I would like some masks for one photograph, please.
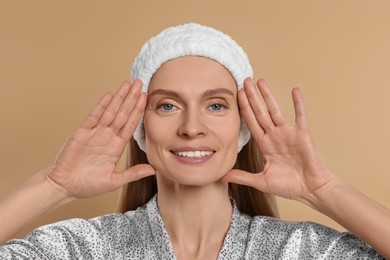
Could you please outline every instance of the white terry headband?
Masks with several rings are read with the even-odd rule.
[[[215,60],[226,68],[231,74],[236,82],[238,90],[242,89],[244,80],[248,77],[253,78],[253,72],[247,56],[243,49],[229,36],[218,30],[202,25],[193,23],[186,24],[167,28],[146,42],[132,65],[131,76],[132,81],[139,79],[143,82],[142,91],[147,92],[151,78],[163,63],[176,58],[186,56],[197,56],[206,57]],[[146,152],[145,139],[145,135],[143,127],[143,121],[142,118],[133,135],[139,146],[142,150]],[[241,124],[238,145],[238,152],[250,140],[250,134],[244,121],[241,118]]]

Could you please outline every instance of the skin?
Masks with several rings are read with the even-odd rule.
[[[115,190],[127,183],[154,174],[154,169],[149,165],[138,165],[121,172],[114,172],[115,167],[143,112],[147,101],[146,94],[141,93],[141,81],[135,81],[133,85],[126,81],[121,84],[115,94],[108,93],[101,98],[78,129],[69,137],[53,162],[48,166],[44,168],[0,198],[0,243],[2,244],[7,241],[42,214],[77,199],[90,198]]]
[[[144,117],[147,155],[150,163],[156,170],[158,187],[158,204],[161,215],[171,240],[178,259],[216,259],[223,243],[223,239],[229,228],[232,211],[232,206],[229,199],[227,183],[219,181],[227,172],[231,170],[236,160],[240,120],[237,98],[237,90],[235,81],[228,71],[220,64],[210,59],[198,57],[185,57],[170,61],[161,66],[154,75],[149,86],[149,98]],[[194,151],[192,150],[213,151],[213,154],[199,158],[186,158],[184,162],[182,156],[178,156],[173,152],[180,151]]]
[[[386,258],[390,258],[390,250],[386,242],[390,237],[390,210],[373,201],[330,171],[325,165],[312,139],[309,131],[306,113],[301,93],[298,88],[293,88],[292,95],[295,112],[295,124],[289,124],[283,115],[267,84],[264,80],[259,80],[256,88],[250,79],[244,81],[244,90],[238,94],[239,103],[244,118],[256,143],[266,162],[263,171],[256,174],[251,174],[245,171],[233,170],[224,176],[223,180],[253,187],[259,190],[289,199],[293,199],[301,202],[330,217],[370,245]]]
[[[237,155],[237,141],[239,133],[240,118],[237,101],[237,91],[235,82],[229,72],[218,63],[207,58],[195,57],[184,57],[165,63],[154,75],[149,87],[149,98],[144,117],[147,153],[150,164],[161,174],[160,178],[166,178],[176,183],[186,185],[205,185],[214,183],[225,175],[234,165]],[[203,158],[212,158],[204,162],[198,163],[196,159],[187,163],[180,162],[172,151],[181,151],[183,150],[207,150],[214,153]],[[196,75],[193,70],[197,71]]]
[[[207,125],[209,115],[198,90],[190,100],[186,93],[180,93],[183,98],[178,115],[170,115],[171,124],[160,131],[181,144],[189,142],[192,146],[204,139],[217,151],[212,159],[221,163],[220,167],[205,163],[203,170],[216,169],[207,175],[192,166],[172,167],[161,163],[164,158],[175,166],[179,164],[169,158],[165,148],[172,149],[171,145],[159,139],[152,124],[160,119],[160,114],[153,109],[151,98],[145,116],[148,155],[151,163],[156,169],[159,189],[158,202],[160,211],[178,258],[192,259],[196,258],[215,259],[221,247],[230,221],[231,205],[227,195],[227,183],[232,182],[248,186],[286,198],[300,201],[332,218],[373,247],[386,258],[390,258],[388,243],[390,239],[390,210],[374,202],[332,173],[324,164],[310,135],[302,96],[299,89],[294,89],[292,93],[296,120],[294,124],[288,123],[264,80],[259,80],[256,86],[248,78],[244,83],[244,89],[235,94],[242,114],[257,145],[266,160],[264,171],[254,174],[238,170],[230,170],[229,161],[233,159],[231,137],[228,133],[226,143],[220,140],[211,120]],[[52,164],[38,172],[26,181],[0,198],[0,242],[3,243],[35,219],[46,212],[76,199],[93,197],[119,188],[124,184],[156,173],[151,165],[138,165],[121,172],[114,172],[115,167],[147,104],[147,95],[141,92],[141,81],[135,81],[133,85],[125,81],[115,94],[108,93],[100,100],[82,124],[68,139]],[[212,66],[212,61],[201,59],[195,60],[189,59],[190,67],[202,64],[196,71],[207,66]],[[165,75],[160,75],[153,79],[151,90],[161,88],[158,79]],[[175,75],[180,75],[187,66],[175,67]],[[218,157],[222,153],[229,159],[221,162]],[[169,72],[173,62],[164,68],[165,74]],[[216,82],[224,82],[227,73]],[[183,120],[185,112],[188,121]]]

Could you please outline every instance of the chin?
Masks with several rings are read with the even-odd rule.
[[[215,184],[219,183],[220,184],[219,180],[224,176],[224,174],[214,175],[215,176],[206,175],[205,172],[201,173],[192,172],[192,173],[187,172],[187,174],[165,174],[160,172],[159,174],[158,172],[158,179],[164,180],[173,184],[176,184],[185,186],[189,186],[198,187],[207,186],[211,184]]]

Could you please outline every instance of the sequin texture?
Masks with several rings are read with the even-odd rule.
[[[22,239],[16,239],[9,241],[0,247],[0,259],[175,259],[173,248],[158,210],[156,197],[153,197],[148,203],[134,211],[130,211],[123,214],[115,213],[88,220],[78,219],[70,219],[38,228]],[[322,225],[310,222],[291,222],[260,216],[252,218],[239,212],[233,201],[233,213],[230,228],[218,256],[218,260],[246,259],[384,259],[369,246],[350,233],[342,233]]]

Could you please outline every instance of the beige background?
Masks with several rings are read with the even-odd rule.
[[[321,1],[209,1],[87,1],[1,1],[0,14],[0,123],[0,193],[4,193],[49,163],[67,137],[78,125],[95,102],[104,92],[115,89],[123,80],[128,78],[131,64],[136,54],[147,39],[168,26],[191,21],[203,23],[221,29],[237,40],[249,54],[257,77],[263,77],[267,79],[287,115],[293,120],[290,91],[293,86],[300,86],[305,96],[313,135],[329,167],[362,191],[385,206],[390,207],[390,191],[388,187],[390,180],[390,119],[388,113],[390,109],[390,28],[390,1],[341,1],[337,0]],[[115,209],[118,193],[112,193],[95,199],[79,201],[63,207],[45,215],[23,232],[36,226],[66,218],[75,217],[87,218],[111,212]],[[291,220],[311,220],[339,228],[335,223],[301,204],[280,199],[279,203],[282,217]]]

